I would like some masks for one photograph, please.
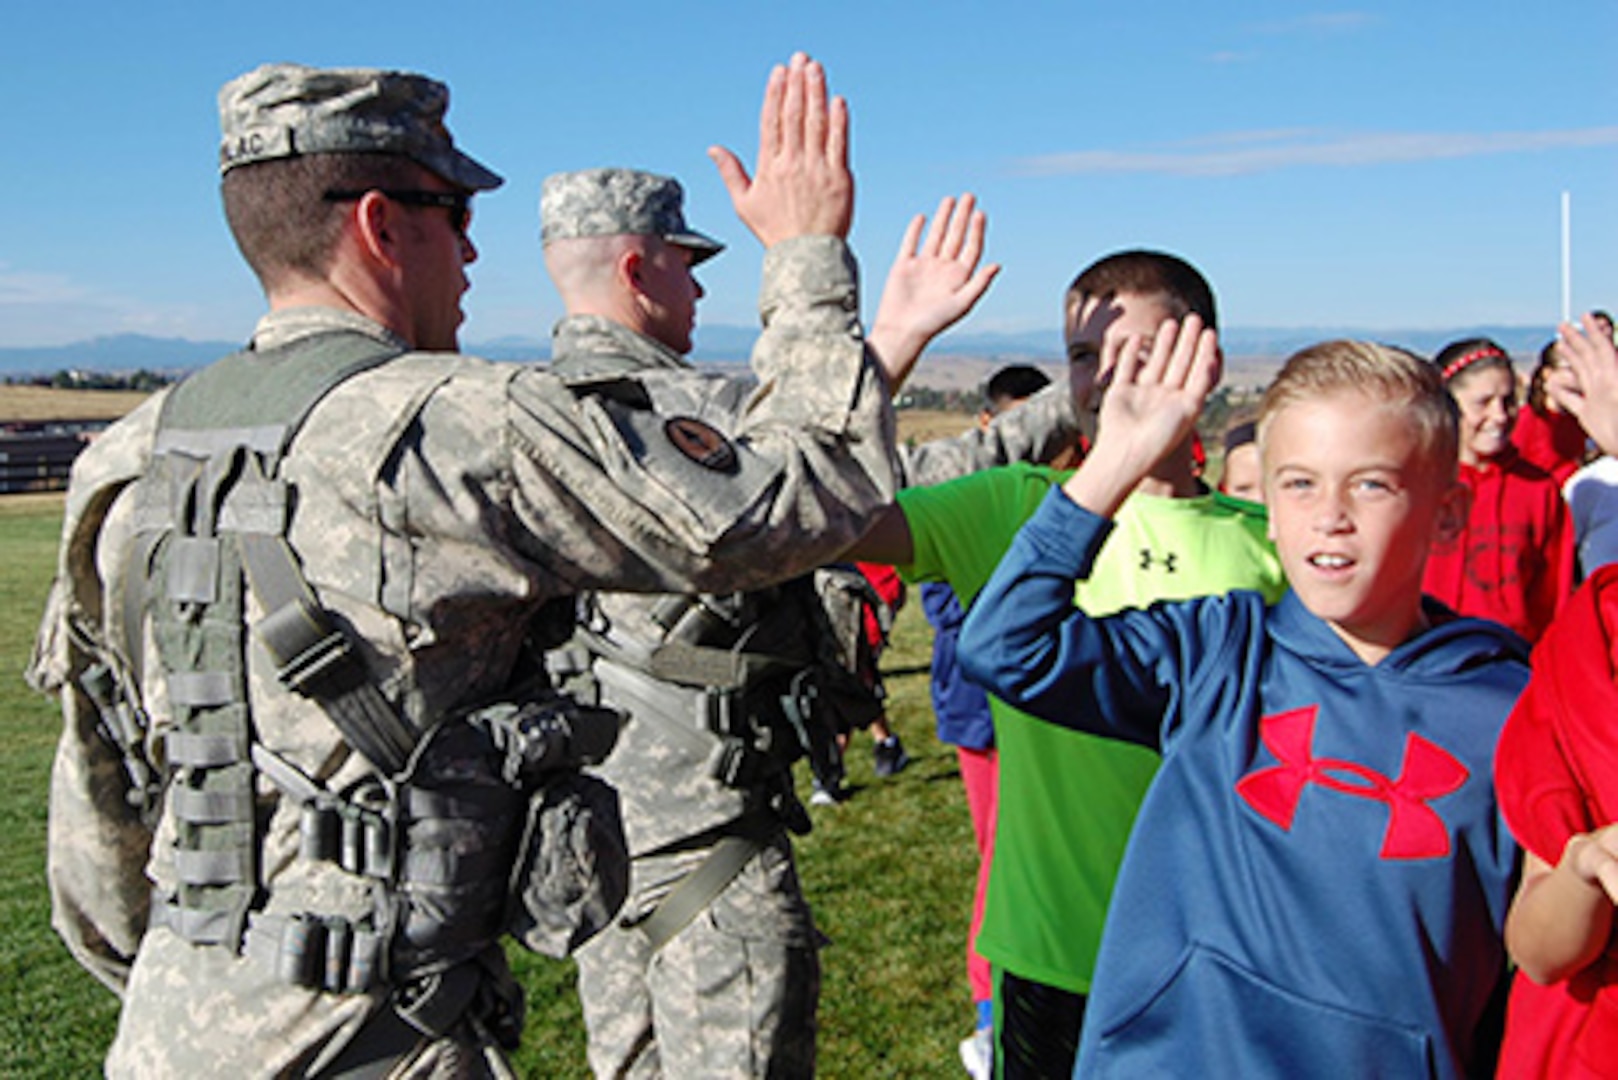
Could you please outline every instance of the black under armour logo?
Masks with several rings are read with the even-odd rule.
[[[1165,573],[1172,574],[1176,572],[1176,555],[1171,552],[1158,557],[1148,548],[1141,548],[1140,553],[1140,560],[1139,569],[1144,570],[1150,570],[1156,564],[1161,565]]]

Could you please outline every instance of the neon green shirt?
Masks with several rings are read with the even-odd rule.
[[[1072,731],[1031,718],[990,696],[999,758],[999,798],[994,853],[978,949],[992,964],[1028,979],[1081,994],[1089,990],[1107,906],[1134,817],[1159,760],[1153,752],[1134,745]],[[1273,602],[1286,589],[1280,564],[1266,538],[1263,507],[1214,495],[1183,499],[1134,495],[1123,506],[1088,580],[1079,584],[1075,601],[1091,614],[1104,615],[1121,608],[1240,589],[1257,589]],[[982,589],[1018,530],[1052,488],[1071,474],[1037,466],[1015,465],[975,473],[938,486],[902,490],[898,496],[915,544],[913,562],[900,568],[906,579],[949,581],[965,605]]]

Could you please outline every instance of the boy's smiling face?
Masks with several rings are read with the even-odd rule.
[[[1405,406],[1351,390],[1289,403],[1269,418],[1262,445],[1270,531],[1291,587],[1311,612],[1326,621],[1367,664],[1375,664],[1424,624],[1419,597],[1427,553],[1434,540],[1457,530],[1464,514],[1464,491],[1423,447],[1418,426]]]

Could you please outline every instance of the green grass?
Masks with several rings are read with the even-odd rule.
[[[848,760],[854,799],[836,807],[814,808],[815,832],[798,843],[801,873],[821,928],[834,942],[822,952],[819,1075],[868,1078],[959,1075],[955,1046],[972,1025],[962,952],[975,869],[971,833],[952,750],[935,742],[928,696],[930,632],[915,601],[901,612],[883,665],[888,674],[890,721],[903,738],[915,762],[895,779],[873,778],[869,737],[856,735]],[[51,930],[44,874],[44,840],[49,768],[60,722],[53,703],[28,690],[21,677],[54,563],[60,510],[0,505],[0,729],[6,750],[0,761],[0,927],[0,1077],[94,1076],[115,1028],[117,1000],[74,964]],[[514,966],[529,995],[529,1013],[523,1047],[514,1061],[522,1075],[534,1077],[589,1077],[572,965],[513,951]]]

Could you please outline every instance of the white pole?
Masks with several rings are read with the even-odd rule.
[[[1571,209],[1570,192],[1563,191],[1561,197],[1561,244],[1562,266],[1562,294],[1561,317],[1563,322],[1570,322],[1572,316],[1571,293]]]

